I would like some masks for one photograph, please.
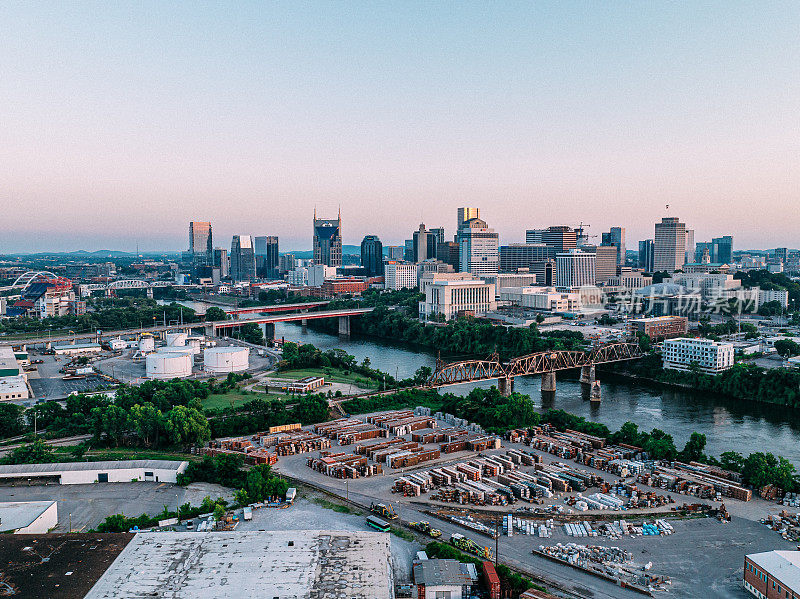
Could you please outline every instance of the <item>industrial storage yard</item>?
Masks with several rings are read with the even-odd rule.
[[[733,498],[740,493],[734,481],[716,481],[715,474],[686,467],[672,471],[650,465],[640,468],[635,460],[622,458],[611,466],[588,458],[589,446],[579,459],[541,444],[544,434],[537,440],[500,440],[463,421],[439,420],[419,409],[416,414],[404,412],[370,414],[292,430],[217,443],[216,451],[241,451],[249,455],[275,455],[277,471],[366,507],[377,501],[383,503],[404,522],[430,521],[447,539],[456,532],[495,552],[494,530],[506,531],[497,542],[502,560],[532,574],[563,581],[586,596],[631,597],[608,582],[533,552],[556,553],[557,544],[616,547],[629,553],[636,563],[652,562],[650,575],[674,596],[694,598],[700,581],[710,597],[744,597],[740,589],[741,557],[749,552],[794,547],[757,521],[775,510],[775,505],[758,498],[747,500]],[[543,486],[546,481],[575,483],[547,498],[543,491],[533,502],[514,495]],[[446,482],[417,494],[406,491],[419,480],[431,480],[435,477]],[[515,514],[513,536],[507,536],[508,513]],[[666,490],[666,485],[683,491]]]

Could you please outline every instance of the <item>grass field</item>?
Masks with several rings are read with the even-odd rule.
[[[345,374],[344,370],[332,368],[308,368],[304,369],[289,370],[273,373],[269,378],[292,381],[311,376],[320,376],[324,377],[326,382],[333,382],[347,384],[352,384],[362,388],[378,388],[378,382],[353,373]]]
[[[148,460],[196,461],[202,458],[199,456],[183,453],[173,450],[141,449],[133,448],[107,448],[109,449],[90,450],[85,453],[82,461],[90,460],[95,461]],[[69,455],[72,447],[56,447],[54,450],[56,454],[65,454]]]
[[[272,393],[267,394],[263,393],[245,394],[240,391],[231,391],[226,394],[214,394],[200,401],[204,409],[220,409],[240,406],[256,399],[286,399],[287,395]]]

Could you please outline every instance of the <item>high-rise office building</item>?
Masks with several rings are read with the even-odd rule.
[[[561,252],[556,254],[556,279],[555,283],[557,287],[581,287],[595,284],[596,276],[596,254],[587,252],[576,249],[572,249],[566,252]]]
[[[784,247],[780,248],[775,248],[775,258],[781,261],[782,264],[786,265],[788,261],[788,248]]]
[[[404,258],[404,253],[405,249],[404,246],[386,246],[386,252],[388,260],[398,261],[402,261]]]
[[[361,246],[361,265],[366,271],[368,276],[382,276],[384,272],[383,247],[379,238],[375,235],[366,235],[362,241]]]
[[[511,273],[516,272],[523,268],[532,269],[535,264],[549,260],[554,255],[551,248],[541,243],[517,243],[499,247],[499,271],[505,273]]]
[[[403,260],[410,263],[414,263],[414,243],[413,239],[405,239],[404,242],[404,249]]]
[[[619,254],[619,248],[615,245],[599,245],[595,251],[596,258],[595,273],[595,283],[600,284],[605,284],[613,277],[617,274]]]
[[[219,277],[222,279],[229,277],[229,262],[227,249],[223,248],[214,248],[213,253],[213,266],[215,269],[219,269]]]
[[[694,230],[686,229],[686,242],[685,255],[684,262],[686,263],[694,261],[696,250],[695,238],[694,234]]]
[[[540,244],[544,243],[544,233],[546,229],[531,229],[526,231],[526,243]]]
[[[213,259],[213,250],[212,227],[210,222],[193,221],[189,223],[189,251],[193,266],[211,266]]]
[[[732,262],[733,242],[732,236],[722,236],[724,237],[713,238],[712,241],[713,246],[712,255],[712,262],[722,264],[729,264]]]
[[[664,217],[661,222],[655,224],[654,253],[654,263],[653,267],[655,271],[664,271],[670,273],[680,269],[684,265],[686,248],[686,226],[676,217]]]
[[[279,255],[279,241],[277,236],[259,236],[254,238],[255,244],[256,273],[259,278],[275,279],[278,278]]]
[[[293,271],[297,268],[297,260],[295,255],[291,253],[287,253],[279,256],[279,263],[278,267],[279,273],[287,273]]]
[[[248,235],[233,235],[230,257],[231,264],[230,269],[231,278],[235,281],[251,281],[255,280],[256,276],[255,255],[253,241],[252,237]]]
[[[437,244],[445,242],[445,227],[436,227],[438,228],[433,228],[428,231],[435,236]]]
[[[651,239],[647,240],[639,241],[638,267],[649,273],[654,272],[654,240]]]
[[[552,249],[554,253],[565,252],[577,247],[577,235],[576,230],[568,226],[550,226],[542,232],[542,242]]]
[[[617,249],[617,264],[621,266],[625,265],[626,257],[625,228],[621,227],[611,227],[609,231],[602,233],[601,240],[601,244],[605,246],[614,245]]]
[[[442,243],[437,243],[436,250],[436,259],[452,266],[455,271],[459,272],[459,243],[451,241],[449,242],[446,241]]]
[[[315,264],[321,264],[334,267],[342,265],[341,213],[339,212],[337,219],[317,219],[316,214],[316,210],[314,210],[313,229],[314,229],[313,242],[313,259]]]
[[[489,228],[486,222],[478,218],[473,218],[464,222],[458,233],[459,243],[459,268],[461,272],[468,272],[477,276],[497,273],[499,264],[499,236],[493,229]]]
[[[418,230],[414,231],[413,236],[413,254],[412,258],[413,262],[421,262],[428,259],[436,257],[436,246],[437,240],[436,236],[426,229],[424,223],[421,223]]]
[[[457,218],[456,237],[456,241],[458,241],[457,237],[464,223],[469,220],[476,218],[480,218],[480,209],[478,208],[463,207],[457,209]]]

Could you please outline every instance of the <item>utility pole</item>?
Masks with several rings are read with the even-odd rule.
[[[499,555],[499,520],[495,518],[495,539],[496,543],[495,560],[495,567],[499,566],[498,565]]]

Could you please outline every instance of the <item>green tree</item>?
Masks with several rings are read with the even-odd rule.
[[[19,435],[24,429],[23,413],[24,409],[19,405],[3,402],[0,406],[0,438],[4,438]]]
[[[168,433],[172,441],[185,447],[202,444],[209,440],[211,436],[208,422],[206,418],[202,413],[195,409],[184,406],[175,406],[167,415],[165,426]]]
[[[784,358],[800,355],[800,344],[790,339],[780,339],[774,343],[775,351]]]
[[[740,453],[732,451],[722,452],[719,462],[721,467],[727,470],[738,472],[741,472],[744,464],[744,458]]]
[[[56,462],[57,460],[52,448],[46,444],[42,439],[37,437],[32,443],[15,448],[8,457],[3,460],[6,464],[23,464],[46,463]]]
[[[104,433],[114,442],[115,446],[119,446],[128,428],[128,412],[123,408],[113,404],[102,408],[98,408],[100,417],[100,430]]]
[[[703,456],[703,451],[706,444],[706,435],[694,432],[691,435],[679,457],[683,461],[688,462],[701,460]]]
[[[142,442],[148,447],[153,445],[158,446],[160,438],[161,432],[164,428],[164,418],[161,411],[152,404],[148,402],[143,405],[136,404],[130,410],[129,418],[131,426],[137,433]]]
[[[229,320],[229,315],[220,308],[214,306],[207,309],[205,315],[205,319],[207,322],[216,321]]]

